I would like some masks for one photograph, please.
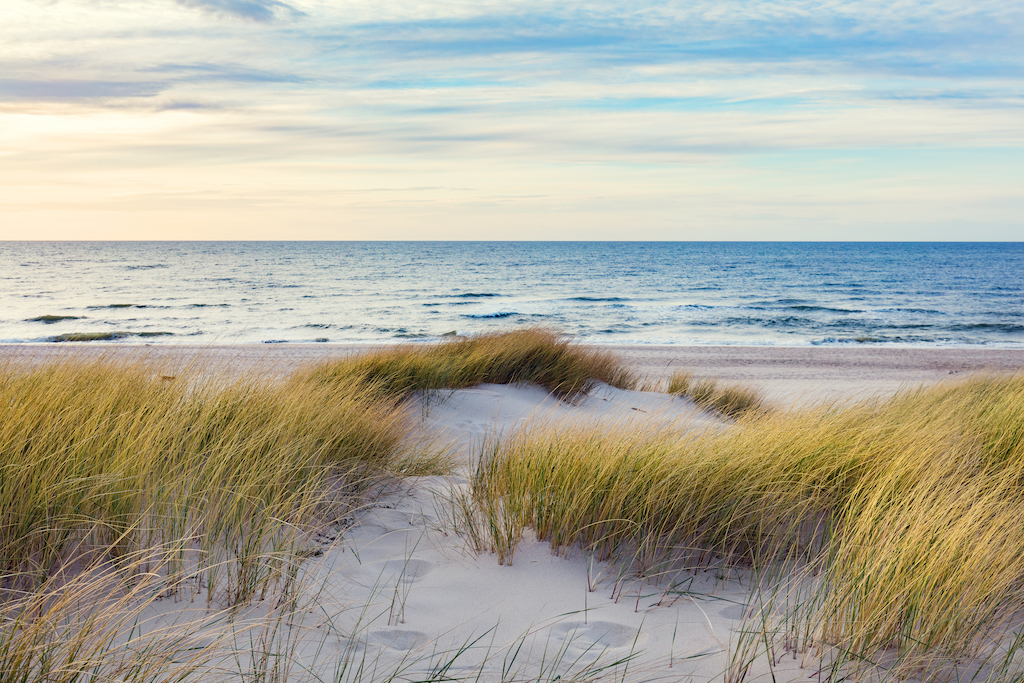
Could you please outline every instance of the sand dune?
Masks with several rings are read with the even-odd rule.
[[[600,675],[620,680],[721,680],[732,662],[748,608],[752,577],[742,569],[725,572],[713,565],[646,580],[577,551],[556,556],[548,543],[524,536],[509,567],[499,564],[494,554],[474,552],[442,502],[466,491],[474,463],[488,438],[538,423],[625,423],[639,432],[667,422],[684,429],[728,429],[728,424],[685,399],[654,392],[627,391],[603,385],[571,402],[559,401],[538,387],[487,385],[434,393],[407,406],[417,424],[416,438],[454,454],[457,464],[455,476],[412,477],[401,482],[325,536],[311,539],[311,558],[301,567],[286,628],[278,621],[273,634],[290,653],[290,676],[305,680],[555,680],[592,680]],[[616,349],[625,361],[652,380],[664,379],[677,369],[757,386],[781,401],[837,400],[860,395],[890,394],[902,386],[935,381],[970,372],[1015,370],[1024,365],[1024,350],[771,348],[763,347],[632,347]],[[306,363],[360,349],[317,346],[204,348],[153,346],[146,351],[171,372],[185,362],[248,370],[259,367],[283,375]],[[140,617],[148,629],[173,626],[202,632],[209,617],[199,585],[186,600],[155,600]],[[276,607],[262,603],[236,614],[237,623],[255,626],[236,635],[236,648],[260,655],[253,633],[267,633]],[[791,658],[770,664],[763,656],[754,665],[747,680],[807,678],[804,662]],[[0,357],[24,360],[51,359],[54,346],[0,347]],[[75,345],[58,351],[84,357],[137,351],[138,347]],[[225,658],[222,671],[246,668],[237,659]],[[344,663],[373,668],[358,672],[338,669]]]

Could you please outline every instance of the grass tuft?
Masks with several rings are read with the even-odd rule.
[[[716,380],[708,378],[698,380],[692,373],[684,371],[674,373],[669,382],[668,393],[691,398],[699,406],[734,419],[750,414],[762,413],[770,409],[763,397],[753,388],[737,385],[722,385]]]
[[[926,679],[973,657],[999,656],[998,647],[1021,621],[1024,597],[1024,377],[988,378],[901,394],[886,402],[868,402],[843,409],[823,407],[798,411],[753,414],[726,431],[689,434],[666,429],[637,430],[634,424],[611,429],[567,425],[529,429],[490,445],[478,465],[471,492],[477,515],[491,532],[487,544],[509,563],[515,548],[508,545],[528,526],[558,549],[578,548],[599,558],[631,562],[643,576],[719,563],[744,566],[778,577],[792,571],[802,596],[784,618],[791,626],[786,638],[793,650],[827,646],[840,654],[835,661],[858,669],[883,660],[894,677],[913,675]]]
[[[64,362],[29,368],[9,365],[0,369],[0,581],[5,586],[35,586],[97,549],[118,556],[192,539],[182,552],[209,567],[205,580],[230,602],[242,602],[278,577],[282,559],[303,542],[302,529],[345,513],[365,488],[394,465],[408,427],[404,411],[363,391],[331,392],[309,386],[297,387],[252,377],[237,379],[179,373],[172,380],[144,363]]]
[[[541,329],[528,329],[512,332],[487,334],[466,338],[455,338],[431,345],[406,345],[384,349],[315,367],[304,375],[301,380],[325,386],[366,387],[379,396],[403,398],[417,391],[464,388],[483,383],[535,383],[562,397],[588,392],[596,379],[618,387],[631,387],[636,380],[612,354],[585,349],[556,333]]]

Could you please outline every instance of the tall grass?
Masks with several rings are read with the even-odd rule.
[[[326,386],[366,387],[379,396],[405,397],[416,391],[463,388],[482,383],[535,383],[562,397],[587,392],[597,380],[619,387],[632,387],[636,379],[612,354],[585,349],[559,334],[545,329],[533,328],[511,332],[487,334],[466,338],[458,338],[431,345],[407,345],[385,349],[321,365],[300,376],[298,380]]]
[[[310,525],[329,523],[375,475],[387,470],[407,429],[404,415],[394,405],[357,391],[339,392],[243,378],[231,381],[213,375],[166,378],[142,362],[100,362],[66,362],[31,368],[8,366],[0,369],[0,574],[5,587],[38,585],[76,559],[98,551],[114,556],[132,554],[153,547],[181,544],[181,561],[194,560],[207,567],[208,595],[242,603],[278,576],[286,555],[300,545]]]
[[[83,566],[72,576],[55,576],[29,591],[8,592],[0,606],[0,680],[17,682],[75,683],[79,681],[133,681],[138,683],[183,680],[204,668],[225,638],[219,625],[221,614],[195,615],[187,625],[166,626],[146,617],[147,610],[163,597],[167,586],[166,572],[154,558],[160,551],[153,549],[144,556],[123,559],[122,567],[131,566],[128,572],[113,571],[111,563],[100,561]]]
[[[189,601],[203,591],[210,619],[228,619],[226,651],[236,646],[236,611],[267,597],[272,605],[296,595],[300,564],[313,554],[313,534],[343,520],[387,474],[433,474],[441,458],[408,452],[408,412],[397,403],[413,391],[460,387],[482,382],[536,382],[565,397],[587,389],[595,378],[620,384],[632,381],[611,356],[582,350],[552,332],[530,330],[421,347],[394,349],[309,369],[282,381],[254,372],[247,376],[206,370],[165,373],[141,359],[55,360],[39,365],[0,364],[0,680],[178,680],[202,672],[225,655],[203,624],[144,635],[141,614],[158,599]],[[263,670],[253,653],[254,678],[288,678],[287,653],[267,650]]]
[[[579,547],[602,558],[631,560],[643,575],[720,562],[751,567],[760,573],[797,572],[802,597],[787,619],[799,633],[799,647],[827,646],[842,654],[836,661],[856,668],[887,660],[893,676],[935,677],[965,658],[990,656],[1011,625],[1019,623],[1024,596],[1024,385],[1023,377],[978,379],[958,385],[904,393],[887,402],[748,416],[729,430],[692,435],[662,429],[644,433],[631,426],[611,430],[565,426],[528,430],[492,445],[483,455],[473,482],[473,497],[482,519],[492,520],[492,544],[510,562],[508,542],[528,526],[558,549]]]
[[[692,372],[681,371],[673,374],[669,381],[668,393],[691,398],[699,406],[731,418],[738,418],[750,413],[765,412],[771,408],[757,390],[741,385],[724,385],[712,378],[697,379]]]

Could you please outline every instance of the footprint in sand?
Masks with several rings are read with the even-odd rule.
[[[550,629],[553,640],[569,641],[571,645],[581,649],[598,651],[638,645],[648,637],[642,633],[638,637],[637,629],[619,623],[600,621],[591,621],[586,624],[577,622],[557,624]]]
[[[354,574],[354,578],[362,583],[371,583],[381,585],[393,583],[400,580],[405,584],[416,583],[432,571],[434,564],[426,560],[412,559],[405,560],[399,559],[393,559],[365,565]]]
[[[730,605],[720,610],[719,615],[725,619],[736,620],[751,618],[756,610],[753,608],[746,608],[742,605]]]
[[[426,635],[420,632],[393,629],[375,631],[370,634],[370,641],[395,650],[408,651],[413,649],[426,640]]]

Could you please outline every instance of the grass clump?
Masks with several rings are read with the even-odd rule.
[[[303,563],[321,552],[316,538],[336,538],[352,521],[348,518],[391,475],[429,475],[445,467],[446,454],[420,454],[408,446],[409,410],[398,402],[411,391],[466,386],[482,381],[537,382],[564,396],[588,388],[591,373],[607,381],[626,382],[626,376],[610,356],[583,351],[550,332],[530,331],[387,351],[305,371],[291,378],[161,368],[129,353],[90,361],[52,359],[43,364],[0,363],[0,668],[2,680],[204,680],[230,660],[242,668],[287,679],[289,643],[272,643],[277,623],[301,630],[296,597],[302,593]],[[162,628],[154,603],[168,598],[201,616]],[[246,618],[269,610],[266,631],[246,636]],[[67,335],[64,340],[102,338]]]
[[[769,410],[769,406],[758,392],[751,388],[738,385],[721,385],[716,379],[697,379],[691,372],[681,371],[674,373],[669,382],[668,393],[691,398],[699,406],[731,418],[738,418],[748,414],[763,412]]]
[[[562,397],[587,392],[596,380],[623,388],[633,386],[635,379],[612,354],[584,349],[559,334],[544,329],[527,329],[511,332],[487,334],[466,338],[455,338],[431,345],[402,345],[320,365],[306,374],[302,380],[326,386],[360,386],[370,388],[376,395],[401,398],[417,391],[464,388],[483,383],[535,383]]]
[[[301,550],[305,531],[344,513],[363,489],[391,466],[407,428],[404,414],[389,403],[356,391],[340,392],[243,378],[232,381],[219,376],[163,376],[144,363],[60,362],[35,368],[0,367],[0,587],[34,586],[97,551],[115,557],[167,546],[181,546],[181,571],[191,561],[207,568],[203,580],[209,597],[240,604],[278,578],[290,555]]]
[[[629,559],[643,575],[716,564],[747,566],[763,575],[788,576],[797,592],[785,614],[787,648],[829,647],[836,654],[835,665],[863,670],[885,661],[887,675],[937,679],[971,658],[1000,657],[997,650],[1024,616],[1024,430],[1024,377],[978,379],[961,384],[904,393],[886,402],[868,402],[850,407],[753,414],[729,430],[690,435],[668,430],[637,431],[634,425],[611,430],[588,427],[544,427],[493,442],[480,461],[471,492],[480,518],[487,521],[492,547],[502,549],[509,562],[515,547],[503,548],[527,526],[561,550],[578,547],[602,559]]]

